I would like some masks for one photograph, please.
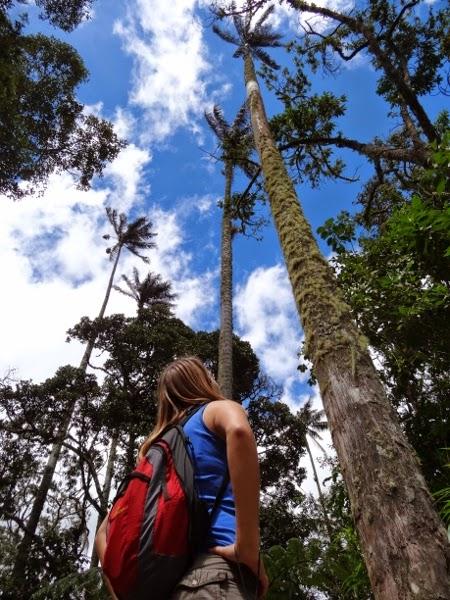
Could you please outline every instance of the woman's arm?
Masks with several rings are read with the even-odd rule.
[[[108,514],[101,524],[97,532],[95,539],[95,543],[96,551],[100,561],[102,566],[104,561],[104,556],[106,549],[106,534],[108,518]],[[106,575],[102,573],[103,580],[112,600],[119,600],[115,594],[111,584],[109,580]]]
[[[256,575],[260,570],[261,587],[267,589],[267,579],[263,565],[259,566],[259,550],[260,544],[259,521],[259,502],[260,484],[259,467],[256,443],[244,409],[236,402],[225,400],[210,403],[205,410],[204,415],[205,425],[226,441],[228,466],[235,501],[236,519],[236,541],[234,548],[230,547],[223,551],[219,548],[214,548],[214,552],[248,565]],[[233,551],[236,556],[225,556]]]

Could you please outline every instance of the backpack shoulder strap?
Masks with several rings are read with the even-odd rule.
[[[223,479],[212,508],[210,514],[210,520],[211,522],[223,498],[228,486],[230,480],[228,468],[227,468]],[[187,414],[183,418],[178,425],[182,431],[183,426],[187,423],[190,418],[194,416],[199,410],[207,404],[207,402],[202,402],[201,404],[195,405],[187,411]]]
[[[215,514],[218,509],[221,502],[224,496],[228,486],[230,480],[228,468],[227,469],[223,479],[212,508],[210,514],[210,522],[212,521]]]
[[[181,427],[183,427],[191,417],[192,417],[203,407],[208,403],[206,402],[202,402],[201,404],[195,405],[190,408],[185,415],[178,424]]]

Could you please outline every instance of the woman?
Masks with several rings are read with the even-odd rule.
[[[175,590],[171,600],[226,598],[232,600],[246,600],[266,595],[268,580],[259,553],[259,470],[256,443],[244,410],[239,404],[223,397],[216,382],[198,358],[189,357],[176,360],[168,365],[161,374],[158,387],[158,412],[156,426],[140,449],[140,458],[146,454],[150,446],[167,426],[179,422],[193,406],[204,404],[184,425],[184,430],[190,441],[195,470],[195,478],[200,497],[212,508],[228,473],[230,480],[214,512],[209,535],[200,554]],[[106,548],[106,524],[99,529],[96,540],[97,549],[101,562]]]

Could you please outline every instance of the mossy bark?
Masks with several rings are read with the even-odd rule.
[[[222,217],[221,260],[220,303],[220,326],[219,341],[218,364],[218,383],[224,396],[231,399],[233,394],[232,337],[233,327],[232,302],[232,233],[231,210],[231,193],[233,174],[233,167],[228,161],[225,165],[225,190]]]
[[[61,426],[57,441],[54,442],[35,497],[26,524],[26,528],[22,539],[18,546],[12,574],[12,579],[17,590],[15,600],[29,599],[29,591],[26,587],[26,578],[25,574],[31,543],[35,538],[38,525],[53,479],[64,441],[69,429],[76,403],[72,400],[67,409],[66,416]],[[107,288],[100,311],[97,317],[99,319],[103,318],[109,299],[122,248],[119,247],[111,272]],[[85,372],[97,338],[93,337],[88,341],[79,366],[80,371]]]
[[[445,531],[435,511],[415,454],[402,431],[370,358],[365,340],[352,321],[349,308],[343,299],[331,269],[319,250],[310,227],[303,214],[293,185],[271,135],[251,56],[248,52],[245,58],[245,79],[256,147],[259,153],[271,209],[306,338],[306,352],[314,365],[332,437],[351,502],[352,510],[374,594],[377,600],[450,600],[449,571],[450,549]]]

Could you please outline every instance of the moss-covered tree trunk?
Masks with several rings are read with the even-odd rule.
[[[224,396],[231,399],[233,392],[232,341],[233,324],[232,307],[232,233],[231,210],[231,191],[233,175],[233,168],[231,162],[226,162],[225,167],[225,190],[222,215],[221,262],[220,301],[220,326],[219,341],[218,364],[218,383]]]
[[[343,300],[331,269],[319,250],[310,227],[303,214],[292,183],[270,132],[251,56],[249,52],[245,57],[245,80],[256,148],[259,153],[272,213],[280,241],[299,314],[304,328],[307,354],[313,363],[333,441],[351,502],[353,514],[374,594],[377,600],[450,600],[449,572],[450,550],[445,531],[435,511],[415,454],[402,431],[370,358],[365,341],[352,321],[349,308]]]
[[[53,479],[64,441],[67,436],[75,407],[75,401],[71,401],[67,409],[66,416],[62,424],[57,438],[52,447],[28,518],[22,540],[18,546],[12,576],[13,584],[17,590],[15,600],[29,600],[29,591],[26,586],[26,569],[31,545],[36,536],[37,529]],[[103,318],[109,299],[122,248],[119,247],[110,276],[103,303],[97,318]],[[95,344],[96,337],[94,336],[88,341],[79,366],[80,371],[85,373]]]

